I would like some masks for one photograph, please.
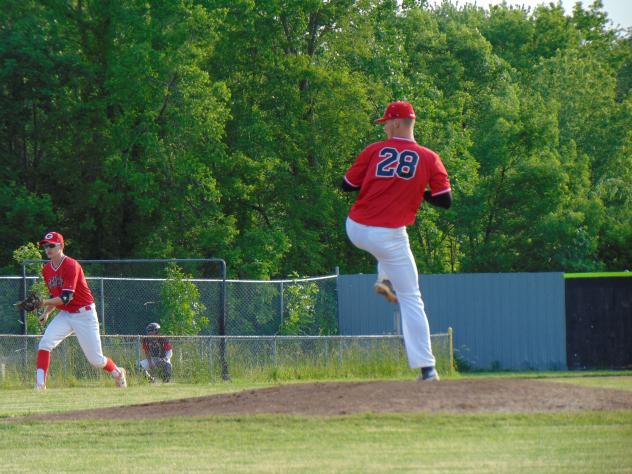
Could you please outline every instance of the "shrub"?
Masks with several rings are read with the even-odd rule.
[[[209,324],[209,320],[204,314],[206,307],[201,303],[200,292],[194,283],[189,281],[192,277],[184,273],[176,264],[172,263],[166,268],[167,278],[161,287],[160,300],[160,319],[161,329],[164,334],[179,335],[197,335],[202,333]]]

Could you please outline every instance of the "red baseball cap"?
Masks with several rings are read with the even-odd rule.
[[[384,116],[380,118],[375,120],[375,122],[381,123],[391,119],[402,118],[416,118],[414,110],[411,104],[407,102],[403,101],[397,101],[389,104],[384,112]]]
[[[63,236],[59,233],[55,232],[48,232],[50,233],[46,233],[42,240],[40,240],[39,245],[43,245],[47,243],[54,244],[63,244],[64,240]]]

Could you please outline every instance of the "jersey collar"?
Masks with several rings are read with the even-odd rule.
[[[64,255],[61,260],[58,266],[56,268],[55,266],[52,261],[52,260],[50,261],[51,267],[54,271],[58,271],[61,266],[63,263],[66,257],[66,255]]]

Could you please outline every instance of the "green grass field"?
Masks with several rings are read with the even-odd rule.
[[[136,386],[124,391],[101,387],[89,388],[52,389],[42,394],[28,390],[0,390],[0,442],[1,472],[348,472],[539,472],[598,473],[632,472],[632,411],[529,414],[457,414],[359,415],[340,417],[260,416],[177,418],[136,421],[103,421],[45,422],[8,420],[11,416],[102,406],[114,406],[240,390],[254,386],[230,383],[215,385],[182,385]],[[632,390],[632,377],[564,377],[560,380],[569,383]]]
[[[44,392],[36,392],[31,389],[16,389],[0,390],[0,419],[8,417],[21,416],[64,411],[129,405],[192,397],[197,397],[263,387],[270,384],[251,384],[225,383],[227,384],[201,385],[168,384],[152,386],[146,384],[129,387],[125,390],[118,390],[111,386],[84,387],[49,389]]]

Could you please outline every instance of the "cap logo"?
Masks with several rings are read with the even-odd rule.
[[[49,233],[45,235],[45,239],[51,239],[53,238],[53,234],[51,233]]]

